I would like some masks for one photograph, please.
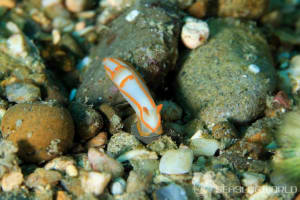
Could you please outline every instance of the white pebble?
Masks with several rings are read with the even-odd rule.
[[[1,182],[2,190],[6,192],[11,191],[11,190],[19,188],[23,181],[23,174],[20,172],[15,171],[4,175],[2,178]]]
[[[193,157],[193,151],[187,148],[181,148],[177,150],[170,150],[165,153],[162,157],[160,161],[159,168],[160,172],[166,174],[184,174],[190,172],[190,171],[192,167]]]
[[[204,44],[207,40],[209,36],[209,28],[207,23],[201,20],[190,18],[189,17],[186,21],[185,25],[183,26],[181,34],[181,38],[184,44],[187,48],[194,49]]]
[[[129,22],[130,22],[134,21],[139,14],[140,12],[137,10],[133,10],[124,18]]]
[[[248,67],[249,71],[254,72],[252,73],[256,74],[260,72],[260,70],[259,66],[258,66],[254,64],[250,64]]]
[[[46,8],[44,7],[47,7],[52,6],[56,4],[60,4],[62,2],[59,0],[43,0],[41,1],[42,7]]]
[[[76,167],[73,165],[68,165],[66,168],[66,174],[72,177],[76,177],[78,175],[78,171]]]
[[[27,54],[26,43],[24,36],[20,34],[14,34],[8,38],[7,42],[7,46],[11,53],[15,55],[16,56],[26,57],[28,53]]]
[[[111,193],[114,195],[120,195],[124,193],[126,186],[126,182],[125,180],[121,178],[117,178],[111,185]]]
[[[214,139],[198,138],[196,139],[191,140],[190,147],[193,151],[193,153],[197,156],[203,155],[204,156],[213,156],[220,147],[220,145],[218,141]]]
[[[61,39],[61,35],[59,31],[60,30],[54,29],[53,28],[52,35],[52,41],[54,45],[58,44]]]
[[[81,185],[85,192],[87,193],[91,193],[95,195],[100,195],[104,190],[109,182],[111,178],[111,175],[106,173],[94,172],[88,172],[88,174],[83,174],[85,175],[81,176]]]

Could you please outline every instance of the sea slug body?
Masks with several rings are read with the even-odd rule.
[[[106,73],[120,91],[122,95],[129,103],[132,106],[136,113],[138,118],[137,127],[140,136],[148,136],[154,133],[158,135],[162,134],[161,117],[160,112],[162,108],[162,104],[156,106],[154,101],[150,94],[149,90],[142,79],[134,70],[130,65],[119,59],[115,58],[104,58],[103,62]]]

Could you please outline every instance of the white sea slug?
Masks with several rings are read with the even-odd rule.
[[[134,70],[130,65],[119,59],[115,58],[104,58],[103,62],[106,73],[120,91],[123,96],[129,103],[132,106],[136,113],[138,118],[137,127],[138,131],[141,136],[149,136],[153,133],[158,135],[162,133],[161,119],[160,112],[162,108],[162,104],[156,106],[154,101],[150,94],[149,90],[142,79]]]
[[[207,40],[209,36],[209,28],[206,22],[196,19],[189,17],[186,20],[186,22],[183,27],[182,30],[181,34],[181,38],[184,44],[187,48],[194,49],[204,44]]]

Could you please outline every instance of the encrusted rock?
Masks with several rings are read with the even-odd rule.
[[[86,140],[91,138],[95,136],[103,126],[104,124],[102,116],[95,110],[92,108],[80,103],[74,102],[72,102],[69,108],[69,109],[74,120],[75,125],[76,129],[75,128],[76,133],[81,140]]]
[[[120,132],[115,134],[110,138],[107,148],[108,153],[114,156],[115,157],[120,155],[141,145],[141,143],[132,135],[128,133],[124,132]]]
[[[268,45],[262,34],[258,30],[253,23],[243,23],[239,20],[231,19],[212,19],[208,21],[211,32],[211,37],[207,44],[194,50],[187,56],[177,77],[178,101],[191,110],[194,115],[204,120],[206,123],[211,124],[229,119],[235,122],[247,122],[254,119],[264,110],[267,94],[274,90],[275,82],[275,71],[272,65],[272,60]],[[256,67],[251,66],[255,64]]]

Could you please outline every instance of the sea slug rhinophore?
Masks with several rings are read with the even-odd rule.
[[[154,101],[150,94],[148,89],[144,82],[134,70],[130,65],[119,59],[115,58],[104,58],[103,62],[106,73],[120,91],[123,96],[129,103],[135,111],[138,117],[137,128],[140,136],[149,136],[154,133],[159,135],[162,134],[161,118],[160,113],[162,108],[162,104],[156,106]]]

